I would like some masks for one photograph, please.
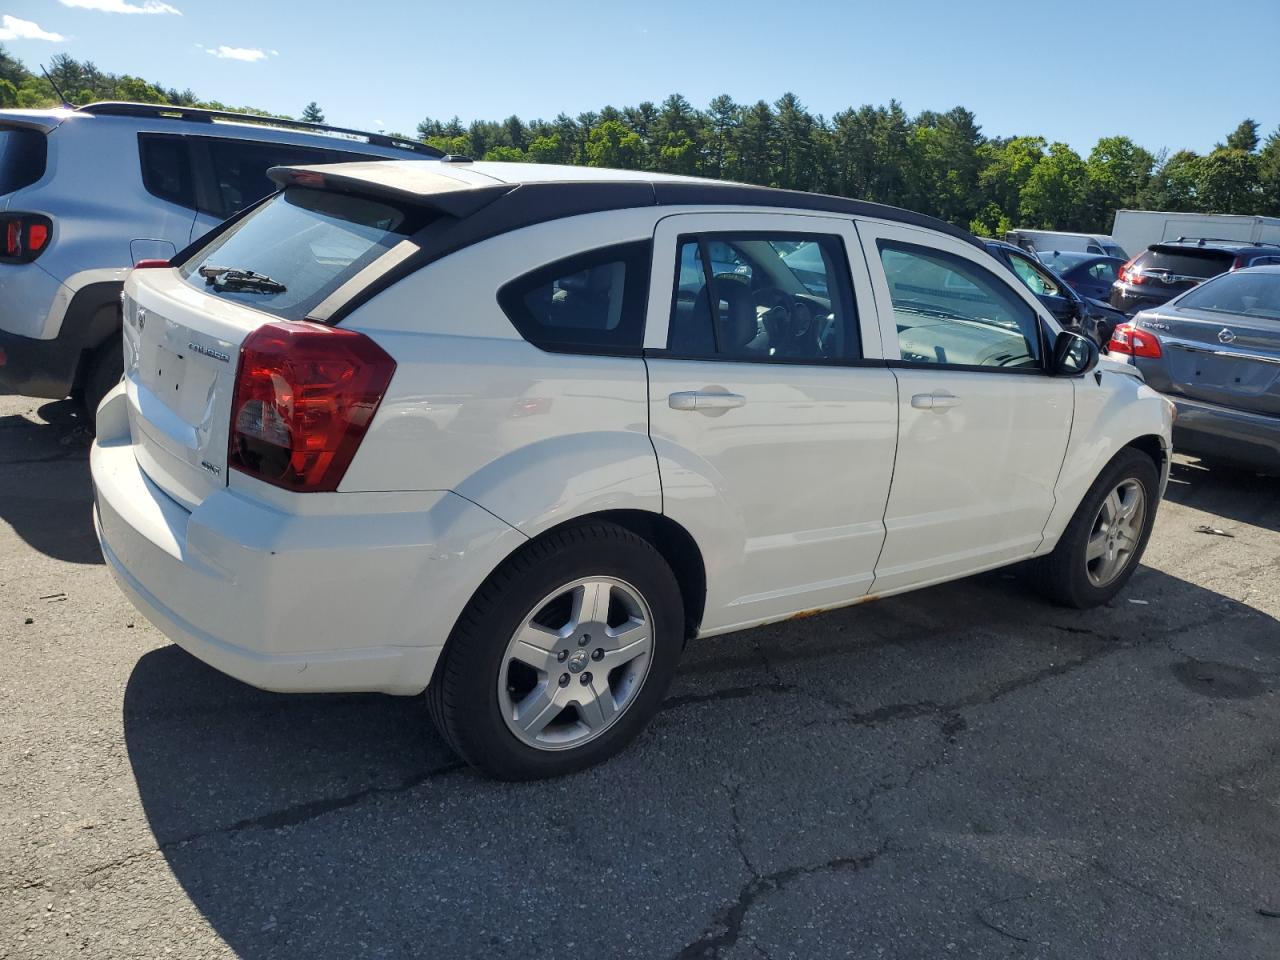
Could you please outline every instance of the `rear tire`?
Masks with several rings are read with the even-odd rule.
[[[83,380],[83,401],[87,411],[90,423],[96,422],[97,409],[106,395],[123,377],[123,348],[119,336],[109,339],[94,350],[86,362],[87,367]]]
[[[1158,506],[1159,474],[1150,456],[1128,447],[1116,455],[1099,476],[1082,501],[1052,553],[1032,561],[1027,570],[1036,589],[1056,603],[1082,610],[1106,603],[1124,587],[1136,569],[1149,538]],[[1141,511],[1140,518],[1125,510]]]
[[[498,779],[525,780],[557,776],[596,764],[620,751],[646,724],[658,708],[672,680],[683,646],[683,606],[678,585],[667,563],[651,544],[625,529],[604,521],[572,525],[526,546],[502,564],[478,590],[451,633],[426,696],[432,719],[446,741],[467,762]]]

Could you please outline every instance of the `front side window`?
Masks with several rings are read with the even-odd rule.
[[[1058,285],[1045,273],[1034,265],[1028,259],[1011,253],[1009,258],[1012,264],[1014,271],[1032,293],[1038,296],[1047,295],[1059,295]]]
[[[1026,370],[1039,368],[1039,323],[1036,311],[1013,291],[1006,282],[986,269],[959,256],[922,246],[879,240],[879,251],[893,305],[901,360],[913,364],[933,364],[990,369]]]
[[[541,268],[506,284],[498,293],[499,304],[525,340],[547,351],[629,355],[638,354],[642,348],[645,292],[647,287],[651,242],[642,241],[608,247],[569,257]]]
[[[203,291],[291,320],[301,319],[350,278],[428,221],[429,215],[416,209],[397,207],[379,200],[292,186],[219,235],[181,268],[185,279]]]
[[[678,245],[677,277],[669,325],[668,351],[678,358],[767,362],[836,363],[861,359],[856,312],[844,247],[838,236],[753,232],[681,236]]]

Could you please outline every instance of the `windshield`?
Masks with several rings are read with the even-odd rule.
[[[1269,271],[1256,273],[1246,272],[1227,274],[1194,288],[1177,300],[1177,307],[1228,313],[1274,320],[1280,320],[1280,271]]]
[[[287,319],[302,319],[338,287],[422,225],[425,218],[377,200],[292,186],[214,240],[181,268],[187,282],[212,295],[242,303]],[[254,282],[245,282],[244,274],[258,274]],[[240,276],[241,282],[223,281]]]
[[[1233,257],[1229,253],[1211,250],[1197,251],[1163,247],[1148,250],[1139,257],[1133,266],[1142,273],[1152,270],[1166,272],[1176,275],[1197,278],[1208,278],[1226,271]]]

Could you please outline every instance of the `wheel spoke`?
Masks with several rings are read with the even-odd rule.
[[[643,621],[633,617],[619,626],[607,628],[606,635],[605,649],[608,651],[621,652],[642,643],[647,650],[650,640],[650,632],[649,625]]]
[[[545,673],[556,669],[555,646],[560,638],[558,634],[531,622],[525,626],[518,635],[511,650],[512,658]]]
[[[1103,509],[1103,517],[1108,530],[1116,523],[1119,518],[1121,509],[1121,502],[1119,497],[1118,490],[1113,490],[1108,496],[1104,502]]]
[[[544,682],[518,705],[513,720],[530,739],[536,738],[542,731],[563,709],[563,705],[557,702],[555,692],[558,688]]]
[[[1107,552],[1108,540],[1107,534],[1103,531],[1100,531],[1092,535],[1088,542],[1086,552],[1086,561],[1091,562],[1104,556]]]
[[[612,587],[609,583],[598,581],[589,581],[574,592],[570,621],[566,628],[571,632],[578,629],[583,623],[604,621],[607,616]]]
[[[609,722],[618,711],[618,707],[614,699],[606,679],[597,675],[589,687],[580,688],[580,696],[576,697],[579,718],[592,731],[599,729]]]

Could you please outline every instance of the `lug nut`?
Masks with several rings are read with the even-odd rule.
[[[563,673],[560,677],[558,682],[560,687],[565,687],[569,684],[570,680],[570,675],[567,673]]]
[[[580,681],[584,686],[589,685],[592,681],[592,674],[589,672],[585,672],[580,675]]]
[[[598,661],[602,660],[604,656],[605,652],[602,648],[597,648],[592,652],[591,656],[593,660]]]
[[[591,638],[589,634],[584,634],[579,638],[578,645],[581,646],[585,646],[590,643]]]
[[[568,651],[563,649],[557,652],[557,662],[564,662],[568,657]]]

